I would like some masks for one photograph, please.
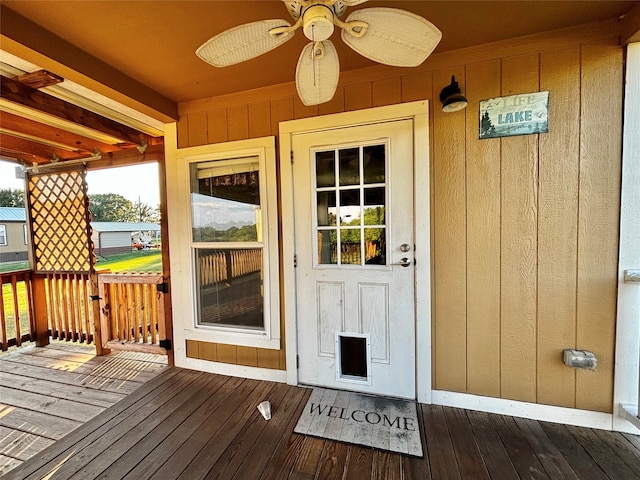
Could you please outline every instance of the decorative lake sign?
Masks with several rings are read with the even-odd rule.
[[[496,98],[480,101],[479,111],[480,115],[480,124],[479,135],[480,139],[540,133],[548,133],[548,111],[549,91],[544,91]]]

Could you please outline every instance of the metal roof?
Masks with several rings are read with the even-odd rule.
[[[121,222],[120,222],[91,222],[92,230],[99,232],[127,232],[150,231],[160,231],[160,225],[152,223]]]
[[[0,207],[0,222],[5,221],[26,222],[26,213],[25,208],[21,207]]]

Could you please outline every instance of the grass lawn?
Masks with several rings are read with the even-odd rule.
[[[96,264],[96,269],[103,269],[107,268],[114,272],[162,272],[162,255],[160,250],[142,250],[128,253],[113,255],[106,258],[99,258]]]
[[[7,284],[2,287],[2,297],[3,297],[6,326],[7,339],[15,338],[15,331],[14,308],[11,284]],[[19,312],[20,330],[22,335],[28,334],[30,330],[26,303],[25,284],[24,282],[17,282],[17,288],[18,304]]]

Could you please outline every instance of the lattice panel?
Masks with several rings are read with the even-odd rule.
[[[29,174],[28,189],[28,197],[35,268],[36,272],[61,272],[90,273],[94,264],[93,249],[91,243],[90,220],[84,167],[80,166],[70,170],[33,174]]]

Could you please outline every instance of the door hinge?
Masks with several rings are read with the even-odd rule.
[[[296,368],[299,369],[299,355],[296,355]]]
[[[166,339],[162,340],[159,340],[159,345],[160,347],[165,349],[166,350],[171,350],[172,348],[172,344],[171,339]]]
[[[292,165],[294,162],[294,154],[292,150],[290,153],[290,159]]]
[[[297,268],[297,254],[294,254],[293,259],[293,267],[296,268]]]
[[[169,286],[168,282],[161,282],[163,283],[156,284],[156,290],[159,292],[166,293],[164,294],[169,293]]]

